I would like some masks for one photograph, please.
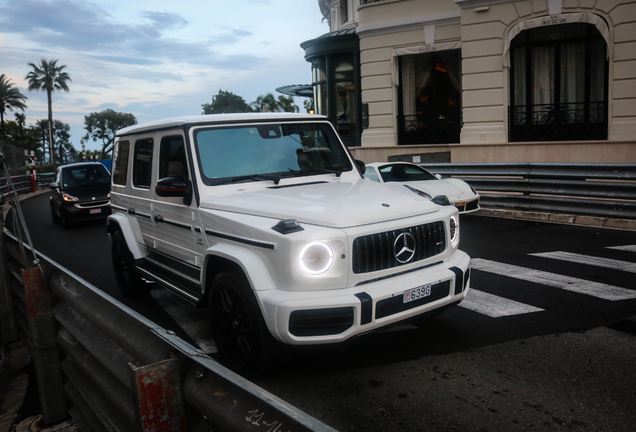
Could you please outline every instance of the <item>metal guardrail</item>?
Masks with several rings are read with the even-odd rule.
[[[32,192],[32,184],[30,175],[12,176],[12,181],[16,191],[20,194]],[[0,193],[4,195],[8,193],[9,189],[7,185],[7,181],[3,178],[0,178]]]
[[[629,219],[636,219],[636,164],[610,164],[574,163],[570,164],[548,163],[453,163],[449,164],[419,164],[432,172],[440,174],[444,177],[453,177],[462,179],[472,185],[481,195],[480,204],[484,207],[515,209],[527,211],[546,211],[595,216]]]
[[[194,430],[235,431],[334,431],[329,427],[225,368],[199,350],[115,300],[45,256],[36,252],[39,262],[29,262],[28,245],[22,244],[6,229],[0,235],[0,332],[2,344],[17,339],[18,334],[33,356],[38,384],[43,421],[48,425],[71,415],[82,431],[122,431],[145,430],[178,431]]]

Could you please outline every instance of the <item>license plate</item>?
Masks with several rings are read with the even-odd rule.
[[[404,291],[403,296],[403,303],[407,303],[413,301],[429,296],[430,296],[431,292],[431,284],[424,286]]]
[[[102,209],[98,208],[94,209],[90,209],[90,214],[98,214],[102,212]]]
[[[456,205],[456,207],[462,207],[466,205],[466,202],[457,202]]]

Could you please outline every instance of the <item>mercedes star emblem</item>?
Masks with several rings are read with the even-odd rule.
[[[413,257],[415,253],[416,246],[416,242],[413,235],[407,232],[402,232],[396,239],[394,245],[394,251],[395,257],[397,261],[403,264],[409,262]]]

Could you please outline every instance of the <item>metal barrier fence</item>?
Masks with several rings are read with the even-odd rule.
[[[72,416],[82,432],[157,430],[162,431],[265,431],[272,432],[295,431],[334,431],[329,427],[225,368],[199,350],[120,303],[48,258],[36,252],[37,261],[33,260],[28,247],[4,229],[0,234],[0,335],[2,344],[21,337],[34,359],[42,414],[45,423],[50,424]]]
[[[480,204],[484,207],[515,209],[529,211],[545,211],[628,219],[636,219],[636,164],[594,164],[590,163],[574,164],[539,163],[452,163],[450,164],[419,164],[432,172],[440,174],[444,177],[454,177],[462,179],[472,185],[481,195]]]

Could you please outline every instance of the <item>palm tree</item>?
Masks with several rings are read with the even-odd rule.
[[[19,132],[18,137],[21,143],[24,139],[24,128],[26,121],[26,117],[24,113],[15,113],[16,122],[18,126],[18,130]]]
[[[67,81],[72,81],[68,73],[63,71],[66,67],[65,65],[57,66],[57,60],[50,60],[42,59],[39,67],[33,63],[27,64],[34,69],[26,75],[25,79],[29,81],[28,91],[39,90],[47,92],[48,106],[49,143],[51,154],[51,162],[55,163],[54,158],[53,133],[52,92],[56,90],[62,90],[69,92]]]
[[[5,133],[4,130],[4,116],[7,110],[13,111],[17,109],[24,111],[27,105],[23,102],[28,98],[19,91],[5,74],[1,74],[0,77],[0,138],[4,138]]]
[[[299,110],[298,106],[294,104],[293,96],[286,97],[280,94],[277,100],[272,93],[266,93],[265,95],[261,95],[249,105],[257,112],[298,112]]]

